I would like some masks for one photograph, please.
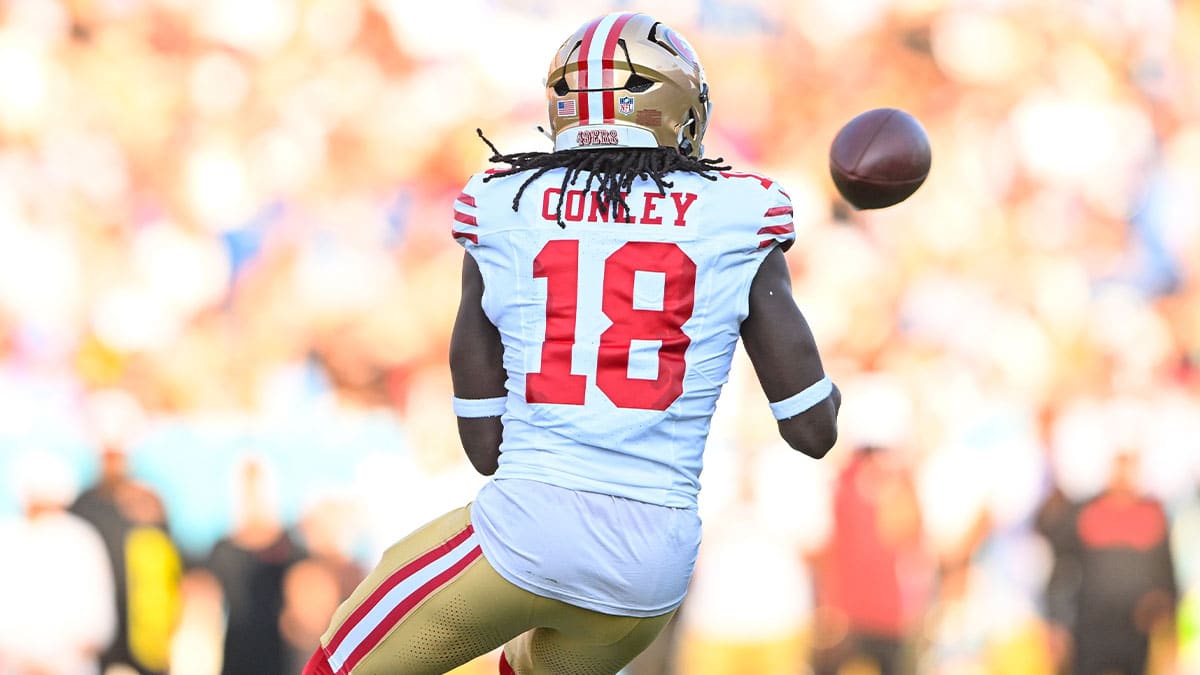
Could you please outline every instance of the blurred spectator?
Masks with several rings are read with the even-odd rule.
[[[115,631],[112,570],[101,538],[89,524],[65,510],[78,489],[71,468],[57,455],[38,451],[21,454],[10,474],[22,503],[23,515],[14,519],[0,519],[0,631],[0,675],[98,675],[100,654],[109,644]]]
[[[1077,548],[1075,526],[1077,505],[1066,495],[1059,485],[1055,484],[1038,510],[1035,526],[1038,533],[1045,539],[1053,553],[1051,574],[1045,588],[1045,605],[1048,622],[1048,648],[1053,661],[1061,672],[1067,672],[1071,662],[1070,651],[1072,646],[1070,628],[1076,615],[1075,596],[1078,591],[1079,577],[1078,559],[1070,553]]]
[[[813,655],[814,671],[820,675],[836,675],[843,666],[854,661],[868,660],[883,675],[911,672],[906,652],[917,613],[901,573],[904,562],[920,543],[921,523],[917,499],[910,474],[897,458],[883,448],[868,445],[858,448],[838,476],[834,491],[833,528],[817,574],[817,647]]]
[[[127,454],[120,438],[113,434],[103,434],[100,474],[97,483],[79,495],[69,510],[94,526],[104,540],[115,578],[114,599],[117,615],[116,634],[112,644],[101,654],[101,667],[123,665],[142,675],[158,675],[167,671],[170,661],[170,643],[179,615],[182,560],[167,531],[165,510],[161,499],[151,487],[136,481],[129,475]],[[111,393],[98,407],[127,405],[132,400]]]
[[[1166,513],[1158,500],[1142,494],[1138,486],[1138,461],[1135,453],[1124,451],[1116,455],[1108,485],[1102,493],[1075,508],[1064,510],[1059,502],[1051,502],[1042,517],[1042,529],[1055,550],[1055,567],[1047,587],[1047,603],[1058,652],[1068,658],[1069,671],[1078,675],[1101,675],[1107,673],[1138,675],[1147,672],[1152,634],[1165,634],[1171,631],[1178,598]]]
[[[338,605],[348,597],[367,574],[367,570],[351,557],[358,531],[353,507],[346,499],[325,499],[316,502],[303,516],[299,529],[305,545],[305,554],[286,571],[283,588],[284,596],[280,624],[289,654],[288,673],[300,672],[319,645],[319,641]]]
[[[696,570],[680,622],[681,640],[678,649],[678,672],[690,675],[738,675],[749,672],[764,675],[791,675],[804,664],[813,612],[812,575],[804,559],[825,534],[825,520],[821,515],[828,498],[824,464],[811,461],[776,443],[754,453],[714,444],[706,453],[707,497],[700,502],[705,531]]]
[[[172,642],[170,674],[175,675],[216,675],[221,670],[221,651],[219,647],[223,638],[225,623],[221,588],[217,580],[209,573],[201,568],[196,568],[185,574],[181,584],[182,607],[179,625]]]
[[[1195,544],[1200,541],[1200,458],[1197,458],[1197,480],[1191,495],[1185,504],[1177,513],[1172,526],[1171,539],[1176,561],[1176,567],[1182,598],[1177,614],[1179,649],[1179,671],[1188,673],[1200,671],[1200,547]]]
[[[304,556],[300,547],[281,525],[267,468],[258,459],[247,459],[239,466],[237,476],[237,507],[233,532],[215,544],[206,565],[222,587],[226,612],[226,622],[221,675],[290,675],[287,649],[279,621],[284,605],[285,578],[290,567]]]

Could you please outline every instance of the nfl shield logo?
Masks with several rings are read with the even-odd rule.
[[[630,96],[624,96],[619,99],[619,109],[622,115],[631,115],[634,111],[634,99]]]

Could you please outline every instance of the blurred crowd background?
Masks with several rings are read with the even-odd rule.
[[[462,254],[450,237],[451,202],[470,174],[488,165],[478,126],[504,151],[547,149],[543,73],[561,40],[594,14],[634,7],[688,35],[706,67],[715,103],[706,151],[781,181],[793,197],[798,243],[789,254],[797,296],[845,398],[838,447],[819,463],[784,447],[751,370],[741,355],[717,413],[703,477],[704,544],[690,596],[672,629],[629,671],[640,674],[822,673],[1044,674],[1148,663],[1152,673],[1200,673],[1200,1],[1190,0],[712,0],[625,2],[331,0],[3,0],[0,4],[0,674],[153,673],[193,675],[297,673],[335,607],[388,544],[432,517],[468,501],[480,484],[456,443],[446,359]],[[826,170],[828,142],[854,114],[876,107],[903,107],[926,125],[935,153],[930,179],[909,202],[880,212],[852,212],[836,197]],[[494,673],[494,656],[462,668],[463,673]]]

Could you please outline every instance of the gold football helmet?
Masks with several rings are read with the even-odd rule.
[[[548,113],[555,150],[621,147],[672,147],[689,156],[700,158],[711,106],[704,71],[693,49],[681,35],[643,13],[614,13],[593,20],[578,29],[559,48],[547,76]]]

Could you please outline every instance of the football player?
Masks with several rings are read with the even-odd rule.
[[[450,361],[459,431],[467,455],[477,471],[494,477],[468,506],[450,512],[397,543],[336,614],[305,674],[406,675],[443,673],[503,644],[500,673],[596,675],[615,673],[653,640],[683,599],[701,541],[697,499],[702,456],[711,418],[740,336],[788,444],[817,459],[834,445],[840,394],[824,372],[811,331],[793,300],[784,252],[794,241],[790,198],[777,182],[702,157],[710,109],[709,90],[697,56],[682,36],[645,14],[617,13],[587,22],[562,44],[547,76],[552,152],[492,156],[506,166],[473,176],[454,204],[453,237],[465,247],[461,301],[452,339]]]

